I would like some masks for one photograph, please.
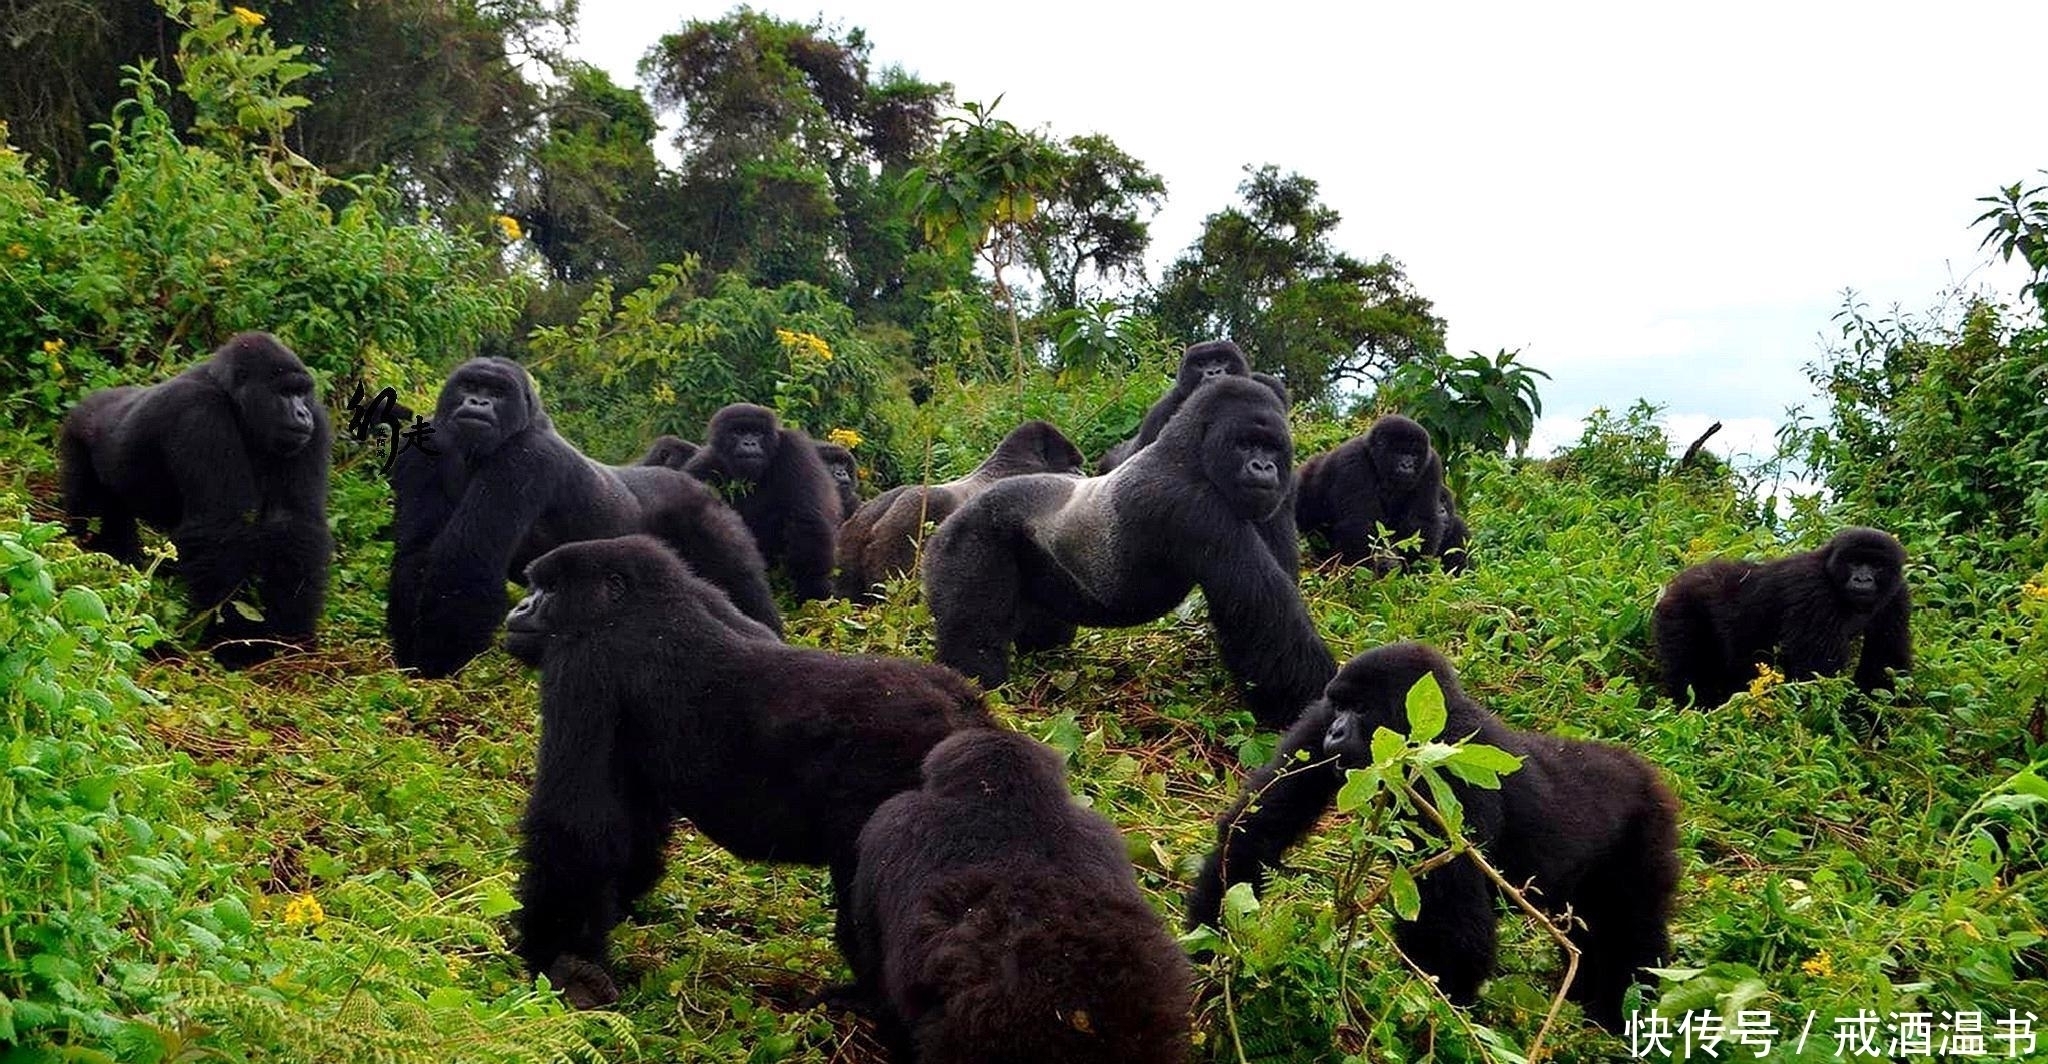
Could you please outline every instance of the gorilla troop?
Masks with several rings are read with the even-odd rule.
[[[1653,613],[1653,631],[1667,693],[1681,703],[1690,688],[1699,707],[1720,705],[1757,675],[1757,665],[1775,661],[1790,681],[1837,674],[1848,666],[1857,637],[1863,641],[1853,680],[1864,693],[1892,687],[1889,671],[1911,669],[1910,594],[1902,576],[1907,554],[1896,538],[1873,528],[1851,527],[1836,534],[1825,547],[1769,562],[1714,560],[1685,569],[1665,587]]]
[[[1005,437],[990,456],[965,477],[934,485],[907,485],[896,487],[861,506],[839,532],[837,558],[840,569],[837,588],[843,597],[851,598],[871,592],[880,581],[912,572],[925,524],[939,525],[958,508],[1003,478],[1031,473],[1079,474],[1084,460],[1078,449],[1051,424],[1033,419],[1017,427]]]
[[[178,552],[174,570],[183,580],[195,609],[215,611],[202,638],[218,662],[234,669],[265,660],[285,645],[310,645],[323,607],[333,546],[326,518],[332,434],[309,371],[295,354],[267,332],[243,332],[223,343],[208,359],[159,384],[102,389],[83,398],[62,423],[58,475],[72,533],[83,537],[92,516],[101,522],[89,545],[133,565],[142,561],[138,519],[164,532]],[[249,619],[227,604],[246,589],[259,600],[261,620]]]
[[[1008,678],[1011,644],[1026,652],[1069,643],[1078,624],[1128,626],[1162,617],[1199,585],[1204,593],[1222,661],[1244,687],[1252,711],[1266,726],[1284,726],[1320,691],[1335,667],[1300,598],[1294,573],[1286,569],[1266,539],[1278,521],[1290,546],[1294,536],[1284,510],[1290,488],[1291,441],[1284,414],[1272,393],[1250,380],[1225,378],[1199,389],[1156,441],[1107,476],[1087,479],[1041,474],[1005,478],[965,505],[942,525],[929,544],[923,577],[936,631],[938,660],[992,687]]]
[[[745,860],[829,865],[841,912],[852,880],[858,832],[878,804],[918,783],[920,762],[936,743],[956,729],[993,726],[978,693],[943,668],[902,659],[842,655],[785,646],[648,536],[632,536],[560,546],[534,562],[527,577],[532,591],[506,618],[506,649],[541,670],[541,733],[538,768],[522,825],[521,954],[578,1008],[608,1004],[618,993],[604,966],[609,931],[663,873],[663,855],[676,819],[686,817],[710,840]]]
[[[1229,376],[1245,377],[1251,373],[1249,363],[1241,349],[1234,342],[1219,340],[1194,344],[1185,349],[1178,369],[1174,386],[1150,407],[1141,423],[1139,435],[1113,445],[1098,461],[1096,474],[1106,475],[1156,439],[1173,416],[1200,385]],[[1268,376],[1281,399],[1284,408],[1287,402],[1284,386]]]
[[[1470,737],[1523,758],[1521,768],[1502,777],[1498,791],[1452,782],[1464,814],[1465,832],[1510,883],[1534,882],[1540,904],[1584,922],[1568,932],[1581,953],[1581,966],[1568,995],[1610,1031],[1622,1029],[1622,997],[1643,967],[1658,964],[1668,949],[1667,926],[1680,869],[1676,853],[1677,801],[1650,765],[1623,748],[1513,730],[1465,696],[1448,662],[1427,646],[1403,642],[1367,652],[1349,662],[1284,738],[1274,759],[1247,780],[1244,794],[1218,824],[1218,848],[1209,855],[1189,895],[1187,925],[1216,924],[1223,894],[1233,883],[1259,884],[1285,851],[1311,830],[1344,783],[1345,769],[1372,766],[1371,739],[1377,728],[1407,734],[1406,693],[1426,674],[1433,674],[1445,697],[1447,738]],[[1459,858],[1422,876],[1418,919],[1396,925],[1397,943],[1456,1004],[1470,1005],[1494,967],[1497,941],[1495,889],[1475,863]]]
[[[433,678],[452,674],[486,648],[504,615],[506,580],[520,580],[529,561],[559,544],[642,531],[655,533],[730,596],[743,612],[778,632],[781,628],[759,554],[741,521],[711,489],[678,471],[653,465],[610,467],[589,460],[555,432],[523,367],[502,358],[477,358],[458,366],[441,390],[433,423],[437,455],[410,449],[399,456],[393,471],[396,541],[387,608],[387,623],[396,662]]]
[[[842,522],[851,517],[861,504],[858,488],[858,467],[850,450],[838,444],[819,442],[815,446],[829,473],[839,501],[838,521]]]
[[[800,600],[829,598],[835,539],[841,502],[830,475],[812,440],[800,431],[780,427],[775,413],[753,404],[731,404],[719,410],[710,421],[706,446],[685,466],[686,472],[713,486],[730,489],[736,507],[766,560],[783,565]]]
[[[880,1004],[879,1032],[895,1060],[923,1064],[1180,1064],[1187,1058],[1191,971],[1185,956],[1138,889],[1124,840],[1106,817],[1073,803],[1060,754],[1023,735],[993,728],[958,732],[933,748],[923,761],[923,787],[884,801],[860,833],[858,865],[842,935],[858,989]]]
[[[1454,510],[1445,503],[1442,463],[1423,427],[1407,417],[1390,415],[1379,418],[1368,432],[1306,462],[1301,468],[1295,514],[1301,533],[1326,538],[1335,555],[1346,565],[1370,564],[1376,573],[1386,574],[1403,562],[1442,553],[1445,527]],[[1420,541],[1393,553],[1387,546],[1412,538]],[[1388,528],[1388,539],[1382,540],[1378,526]]]

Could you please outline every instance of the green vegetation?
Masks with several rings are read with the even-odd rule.
[[[664,38],[652,57],[659,105],[688,107],[685,168],[653,178],[651,108],[590,71],[550,89],[547,136],[491,138],[478,115],[512,115],[530,87],[505,81],[503,37],[549,26],[556,8],[514,4],[450,16],[465,29],[468,94],[422,92],[407,108],[337,107],[383,34],[418,43],[403,2],[354,24],[323,3],[292,7],[292,27],[183,3],[175,97],[156,72],[133,76],[118,109],[97,85],[0,74],[0,114],[37,119],[0,157],[0,1061],[839,1061],[880,1059],[858,1022],[798,1003],[840,974],[824,871],[744,864],[683,831],[669,875],[613,941],[629,975],[617,1012],[572,1014],[525,976],[503,941],[538,706],[533,677],[494,651],[452,681],[415,681],[392,671],[382,630],[389,494],[361,443],[338,457],[330,515],[339,545],[321,649],[236,674],[164,652],[193,624],[173,581],[80,552],[55,526],[54,421],[90,388],[162,378],[238,327],[269,327],[306,356],[328,397],[357,373],[420,407],[450,364],[482,348],[526,359],[563,431],[599,458],[623,459],[655,432],[690,434],[724,401],[767,401],[815,435],[847,428],[877,484],[960,475],[1021,418],[1053,420],[1091,455],[1133,431],[1188,332],[1166,310],[1290,335],[1303,320],[1336,323],[1298,344],[1296,442],[1304,457],[1354,434],[1381,403],[1421,417],[1454,460],[1477,567],[1466,575],[1311,572],[1303,595],[1339,658],[1395,638],[1427,640],[1453,658],[1471,694],[1518,727],[1625,743],[1666,770],[1684,804],[1676,957],[1641,1005],[1669,1016],[1768,1010],[1782,1036],[1768,1060],[1835,1060],[1832,1016],[1983,1010],[1987,1022],[2048,1000],[2048,333],[2035,309],[1975,304],[1921,319],[1846,314],[1842,346],[1812,368],[1829,408],[1787,428],[1783,460],[1819,477],[1829,496],[1759,503],[1785,469],[1678,468],[1648,406],[1595,415],[1580,441],[1545,463],[1510,458],[1537,413],[1539,373],[1508,355],[1448,357],[1437,320],[1392,262],[1335,255],[1311,180],[1260,169],[1246,185],[1251,211],[1288,211],[1321,225],[1292,250],[1223,241],[1255,214],[1227,209],[1154,298],[1116,302],[1087,283],[1137,263],[1156,177],[1103,138],[1056,139],[993,124],[943,125],[945,88],[867,66],[864,37],[743,12]],[[1503,971],[1470,1013],[1448,1007],[1396,957],[1388,928],[1441,839],[1362,783],[1257,905],[1239,893],[1201,971],[1200,1055],[1218,1061],[1491,1061],[1619,1059],[1627,1048],[1567,1011],[1544,1030],[1560,959],[1539,925],[1506,919]],[[1168,922],[1245,769],[1271,753],[1208,647],[1197,604],[1151,626],[1084,631],[1071,649],[1029,660],[996,696],[1006,720],[1070,754],[1076,794],[1124,827],[1142,884]],[[1759,684],[1711,712],[1678,707],[1654,693],[1647,620],[1658,586],[1692,561],[1812,546],[1851,521],[1895,530],[1911,550],[1917,668],[1867,720],[1841,680]],[[789,617],[791,640],[840,650],[930,657],[930,621],[907,584],[883,605],[813,604]],[[2041,193],[2016,186],[1983,219],[2047,295]],[[748,204],[763,232],[664,228],[685,187],[693,204]],[[1045,174],[1010,191],[974,163],[1019,147],[1048,153]],[[959,179],[953,219],[909,213],[897,182]],[[1252,269],[1287,282],[1237,307],[1213,302]],[[1003,225],[1004,259],[1007,294],[971,272]],[[1437,751],[1387,751],[1423,795]],[[527,184],[475,176],[536,144]],[[1123,241],[1095,258],[1070,239],[1091,224]],[[29,3],[38,32],[64,37],[59,5]],[[316,146],[386,145],[354,168]],[[1820,1016],[1803,1056],[1789,1045],[1810,1010]],[[76,132],[112,118],[102,155]]]

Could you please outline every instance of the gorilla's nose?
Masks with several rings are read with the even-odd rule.
[[[1261,479],[1278,481],[1277,465],[1274,461],[1267,459],[1253,459],[1247,465],[1248,470]]]
[[[1351,737],[1352,726],[1350,714],[1344,713],[1335,717],[1326,730],[1324,738],[1324,745],[1326,749],[1346,747]]]

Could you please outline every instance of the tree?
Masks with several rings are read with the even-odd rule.
[[[1252,170],[1238,190],[1245,203],[1208,216],[1199,239],[1168,269],[1153,299],[1154,310],[1170,334],[1189,340],[1217,337],[1236,339],[1259,367],[1279,370],[1300,402],[1326,399],[1340,383],[1370,380],[1403,363],[1443,349],[1444,322],[1434,315],[1431,302],[1413,289],[1399,263],[1386,255],[1369,263],[1334,249],[1331,238],[1340,214],[1317,200],[1317,183],[1303,175],[1282,173],[1271,165]]]
[[[615,85],[604,71],[584,64],[568,64],[563,82],[549,91],[544,106],[545,132],[529,156],[524,186],[516,190],[509,210],[560,281],[581,282],[606,277],[630,285],[639,283],[657,261],[648,246],[644,217],[665,178],[651,148],[658,128],[650,107],[636,91]]]
[[[2031,295],[2048,314],[2048,185],[2026,188],[2022,182],[2000,189],[1999,195],[1979,198],[1978,202],[1992,204],[1972,225],[1987,225],[1988,231],[1980,247],[1996,245],[2002,259],[2009,262],[2017,253],[2029,267],[2033,278],[2022,290],[2022,296]]]
[[[1149,220],[1162,207],[1166,193],[1165,180],[1103,135],[1093,134],[1071,138],[1059,147],[1059,175],[1021,232],[1022,257],[1041,278],[1043,310],[1056,313],[1075,310],[1100,293],[1083,280],[1090,275],[1095,281],[1143,279],[1143,256],[1149,244]]]

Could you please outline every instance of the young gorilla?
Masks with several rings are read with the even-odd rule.
[[[232,337],[206,360],[159,384],[102,389],[81,399],[62,423],[58,475],[72,533],[84,537],[89,517],[101,519],[90,546],[134,565],[142,559],[137,520],[164,531],[178,552],[175,570],[185,583],[194,609],[216,611],[202,638],[220,664],[235,669],[268,659],[283,645],[310,645],[323,607],[334,544],[326,520],[332,433],[309,372],[295,354],[267,332],[245,332]],[[255,589],[263,619],[251,621],[226,604],[245,588]]]
[[[1470,568],[1470,561],[1468,545],[1469,531],[1467,524],[1459,512],[1454,495],[1447,484],[1440,492],[1439,517],[1443,530],[1439,551],[1442,568],[1448,573],[1461,573]]]
[[[955,734],[934,747],[923,762],[923,789],[901,793],[881,804],[860,834],[858,866],[843,924],[856,984],[883,1000],[878,1029],[894,1060],[922,1064],[1181,1064],[1188,1056],[1192,973],[1186,957],[1139,891],[1124,840],[1109,820],[1071,800],[1060,754],[1022,734],[988,728]]]
[[[642,531],[654,533],[734,599],[740,610],[778,632],[780,624],[759,554],[739,517],[710,488],[675,470],[653,466],[610,467],[590,460],[555,432],[524,369],[510,360],[478,357],[458,366],[441,390],[433,423],[435,454],[412,448],[399,455],[393,473],[396,542],[386,614],[396,662],[429,677],[449,676],[487,648],[505,613],[504,584],[522,579],[528,562],[559,544]]]
[[[1685,569],[1665,587],[1652,615],[1654,637],[1667,692],[1682,704],[1690,687],[1699,707],[1721,704],[1755,677],[1758,665],[1775,660],[1789,680],[1839,674],[1849,663],[1855,638],[1863,638],[1853,682],[1865,692],[1892,688],[1888,670],[1911,670],[1910,597],[1902,572],[1907,555],[1897,539],[1876,529],[1853,527],[1837,533],[1824,547],[1769,562],[1714,560]]]
[[[1275,758],[1248,779],[1244,794],[1218,824],[1219,846],[1205,862],[1188,899],[1187,926],[1216,925],[1222,896],[1233,883],[1261,884],[1267,869],[1314,826],[1344,782],[1344,769],[1371,766],[1370,740],[1378,727],[1406,734],[1406,693],[1426,673],[1435,674],[1449,712],[1444,737],[1468,737],[1523,757],[1521,768],[1501,778],[1499,791],[1452,783],[1464,811],[1466,834],[1510,883],[1535,885],[1535,900],[1552,912],[1570,911],[1584,926],[1568,932],[1583,956],[1569,993],[1596,1023],[1620,1031],[1622,998],[1641,968],[1659,963],[1668,949],[1667,926],[1680,869],[1676,854],[1677,801],[1653,768],[1625,748],[1513,730],[1465,696],[1449,663],[1432,648],[1401,642],[1354,657],[1283,739]],[[1429,872],[1420,880],[1421,906],[1417,920],[1396,925],[1396,943],[1459,1005],[1470,1005],[1494,967],[1497,937],[1494,887],[1474,863],[1463,858]]]
[[[1283,726],[1320,692],[1335,666],[1306,611],[1295,581],[1266,540],[1269,527],[1286,522],[1291,441],[1283,412],[1271,392],[1249,380],[1228,377],[1199,389],[1155,442],[1104,478],[1039,474],[1005,478],[968,503],[941,526],[928,545],[924,568],[925,592],[935,622],[938,660],[991,687],[1008,679],[1011,644],[1025,653],[1071,642],[1076,625],[1127,626],[1153,621],[1175,607],[1198,585],[1204,592],[1223,664],[1246,689],[1247,702],[1263,725]]]
[[[1306,462],[1300,470],[1295,516],[1300,533],[1325,537],[1336,556],[1346,565],[1370,564],[1376,574],[1386,575],[1402,562],[1441,554],[1444,531],[1442,464],[1423,426],[1405,417],[1390,415],[1379,418],[1368,432]],[[1394,543],[1419,535],[1420,545],[1389,553],[1376,529],[1386,525]]]
[[[840,571],[837,586],[840,596],[852,598],[872,592],[881,581],[912,572],[925,523],[937,525],[972,498],[1003,478],[1033,473],[1080,474],[1084,459],[1078,449],[1051,424],[1033,419],[1017,427],[1005,437],[990,456],[965,477],[934,485],[905,485],[892,489],[862,505],[840,530],[836,557]]]
[[[690,459],[701,451],[700,445],[672,435],[663,435],[656,438],[643,456],[636,464],[644,466],[659,466],[683,471]]]
[[[1197,389],[1207,383],[1228,376],[1244,377],[1250,374],[1250,366],[1241,349],[1231,341],[1200,342],[1185,349],[1173,388],[1150,407],[1142,420],[1139,435],[1114,445],[1097,461],[1097,475],[1106,475],[1156,439],[1174,415]],[[1281,395],[1284,408],[1286,401],[1283,385],[1276,394]]]
[[[837,444],[818,442],[816,448],[830,475],[838,497],[839,507],[838,519],[842,523],[853,515],[861,504],[858,488],[858,469],[852,453],[845,447]]]
[[[839,523],[840,499],[826,466],[809,437],[800,431],[781,427],[773,411],[751,404],[731,404],[718,411],[710,420],[707,445],[685,467],[687,473],[715,487],[734,484],[739,492],[733,502],[763,555],[772,563],[782,563],[800,601],[829,598],[836,529]]]
[[[706,837],[742,859],[828,865],[841,911],[853,876],[857,835],[876,805],[918,783],[920,762],[936,743],[958,729],[992,726],[978,692],[948,670],[908,660],[837,654],[785,646],[649,536],[629,536],[560,546],[534,562],[527,575],[532,591],[506,618],[506,649],[541,670],[541,735],[538,768],[522,825],[521,955],[579,1008],[607,1004],[618,994],[604,967],[608,932],[663,873],[663,854],[677,818],[687,817]]]

